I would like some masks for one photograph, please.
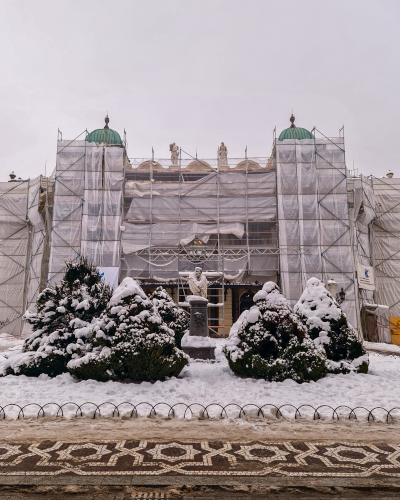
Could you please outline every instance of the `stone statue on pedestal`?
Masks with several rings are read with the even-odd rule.
[[[196,267],[194,272],[189,274],[188,284],[192,294],[187,296],[186,299],[190,307],[190,324],[189,331],[185,333],[182,339],[182,350],[193,359],[215,359],[215,340],[209,337],[208,316],[208,311],[207,288],[208,282],[200,267]]]
[[[221,142],[221,144],[219,148],[218,149],[218,165],[221,166],[228,166],[228,162],[227,157],[228,152],[227,148],[224,144],[224,142]]]
[[[192,295],[207,298],[207,290],[208,282],[205,276],[202,275],[202,270],[200,267],[196,267],[194,272],[190,273],[188,282]]]
[[[329,279],[326,285],[326,289],[330,292],[333,298],[336,298],[336,290],[338,285],[334,279]]]
[[[172,165],[178,165],[179,153],[179,149],[178,145],[174,142],[169,146],[171,154]]]

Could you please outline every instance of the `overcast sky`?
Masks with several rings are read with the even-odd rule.
[[[335,137],[344,123],[345,129],[347,166],[354,164],[362,173],[383,176],[390,168],[400,177],[399,129],[400,121],[399,96],[400,0],[286,0],[282,1],[254,0],[67,0],[0,0],[0,65],[1,103],[0,140],[1,181],[5,181],[12,170],[24,179],[44,173],[45,161],[48,173],[55,167],[57,128],[61,130],[64,138],[73,139],[86,129],[102,128],[107,110],[110,118],[110,127],[122,134],[126,128],[129,157],[150,157],[152,145],[158,158],[169,157],[168,144],[174,141],[185,150],[202,158],[214,157],[220,141],[226,142],[230,157],[242,157],[247,144],[249,156],[270,156],[274,126],[279,132],[290,125],[289,120],[293,108],[297,125],[309,129],[315,126],[327,136]]]

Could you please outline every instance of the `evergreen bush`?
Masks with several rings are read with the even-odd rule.
[[[325,351],[313,343],[307,333],[305,328],[291,309],[286,299],[280,293],[279,288],[274,282],[268,282],[263,287],[254,297],[255,304],[247,313],[241,316],[241,323],[232,328],[227,344],[224,350],[230,367],[235,374],[242,376],[265,379],[271,381],[281,381],[288,378],[301,382],[321,379],[327,372]]]
[[[294,310],[316,344],[324,347],[328,360],[329,371],[333,373],[347,373],[351,371],[361,373],[367,373],[369,361],[361,340],[357,336],[356,332],[348,322],[347,318],[336,301],[318,278],[312,278],[308,280],[307,285]]]
[[[176,346],[180,349],[181,347],[181,341],[183,336],[189,327],[190,319],[189,315],[183,310],[176,305],[172,298],[167,292],[167,291],[160,286],[153,293],[150,297],[162,319],[174,333]]]
[[[53,377],[67,371],[67,362],[80,354],[85,348],[85,340],[91,333],[91,323],[105,308],[112,294],[112,289],[101,280],[97,268],[89,262],[84,256],[77,261],[66,262],[66,269],[62,282],[53,287],[49,286],[39,294],[36,305],[36,312],[25,311],[25,320],[32,325],[33,333],[24,341],[23,350],[24,356],[20,356],[20,360],[14,369],[9,366],[8,373],[38,376],[43,373]]]
[[[167,377],[178,376],[184,366],[188,364],[188,356],[175,346],[174,332],[165,324],[153,303],[132,278],[125,278],[115,291],[106,309],[94,327],[93,332],[86,346],[86,354],[79,358],[71,360],[68,364],[69,371],[80,379],[93,379],[102,381],[111,380],[129,379],[137,382],[163,380]]]

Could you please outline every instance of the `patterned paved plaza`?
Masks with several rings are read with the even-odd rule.
[[[0,444],[0,476],[133,476],[143,477],[148,476],[237,477],[241,476],[298,478],[302,477],[361,478],[400,478],[400,445],[384,443],[318,442],[307,442],[289,441],[276,443],[256,441],[247,442],[205,441],[182,442],[178,441],[163,442],[118,440],[83,442],[74,443],[62,441]]]

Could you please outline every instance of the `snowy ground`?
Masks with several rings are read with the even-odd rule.
[[[172,405],[178,403],[200,403],[205,406],[211,403],[243,405],[253,403],[259,406],[269,403],[276,405],[290,404],[298,407],[303,404],[332,406],[347,405],[352,408],[360,406],[370,409],[378,406],[390,409],[400,405],[400,358],[392,356],[383,356],[377,353],[370,353],[370,368],[368,374],[330,375],[320,381],[302,384],[289,380],[280,383],[238,378],[231,372],[221,351],[225,340],[217,339],[217,362],[193,362],[183,370],[179,378],[173,378],[163,382],[137,384],[133,383],[83,381],[78,382],[70,374],[64,374],[53,379],[44,374],[38,378],[30,378],[23,376],[9,376],[0,378],[0,406],[15,403],[21,406],[31,403],[43,404],[53,402],[60,404],[71,402],[81,404],[87,402],[101,403],[110,402],[117,404],[124,402],[131,402],[135,404],[146,402],[153,404],[164,402]],[[64,408],[64,416],[75,416],[76,407],[72,404]],[[281,410],[285,417],[294,418],[295,410],[289,406]],[[138,409],[140,415],[148,414],[150,407],[142,404]],[[218,416],[221,410],[212,406],[209,411],[210,416]],[[111,414],[112,406],[105,406],[101,408],[102,415]],[[238,416],[238,410],[233,406],[229,409],[229,417]],[[156,411],[162,415],[167,415],[167,407],[158,406]],[[37,408],[32,407],[26,410],[27,415],[37,415]],[[120,407],[121,413],[130,413],[131,408],[127,405]],[[93,414],[93,407],[87,406],[83,408],[85,414]],[[357,413],[360,419],[365,418],[367,414],[360,409]],[[184,407],[177,407],[177,416],[183,416]],[[47,407],[46,414],[55,413],[56,407]],[[331,418],[332,412],[321,410],[321,414]],[[387,413],[379,415],[379,410],[375,415],[378,420],[382,420]],[[13,416],[10,406],[7,410],[7,417]],[[399,419],[400,409],[392,413]],[[307,414],[308,409],[302,409],[302,415]],[[200,412],[200,407],[193,407],[196,412]],[[341,415],[347,415],[344,410]]]
[[[377,352],[388,355],[395,355],[400,356],[400,346],[394,344],[380,343],[370,342],[364,341],[364,345],[368,352]]]
[[[1,333],[3,334],[0,334],[0,352],[2,352],[7,350],[13,347],[17,348],[21,347],[24,341],[23,339],[19,339],[5,333]]]

